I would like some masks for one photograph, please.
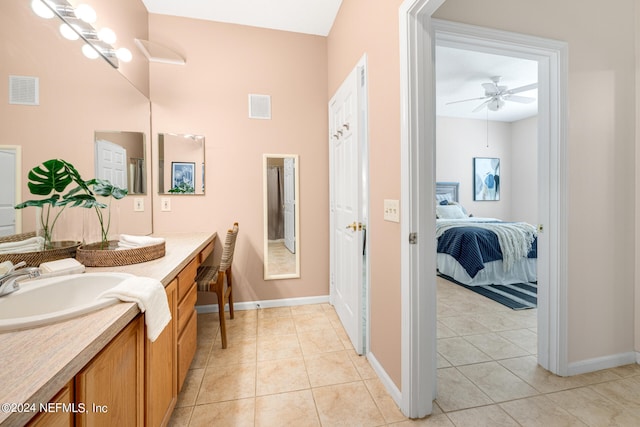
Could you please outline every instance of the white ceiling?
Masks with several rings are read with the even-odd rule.
[[[536,61],[441,46],[436,46],[436,110],[438,116],[482,119],[487,120],[487,111],[486,107],[475,113],[471,112],[484,101],[477,100],[446,105],[448,102],[483,97],[485,93],[482,83],[491,83],[491,76],[502,76],[500,84],[512,89],[538,82]],[[536,98],[535,102],[528,104],[507,101],[504,107],[498,111],[488,111],[488,120],[512,122],[537,115],[537,89],[519,93],[516,95]]]
[[[325,36],[329,33],[341,4],[343,0],[142,0],[150,13],[170,15],[230,23],[295,32]]]

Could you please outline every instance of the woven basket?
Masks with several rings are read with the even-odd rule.
[[[114,250],[117,246],[118,241],[110,241],[108,248],[103,248],[101,243],[96,243],[80,246],[76,252],[76,257],[78,261],[88,267],[108,267],[128,265],[150,261],[165,256],[165,242],[159,244],[130,249]]]
[[[74,258],[76,251],[81,242],[69,241],[58,241],[52,242],[53,248],[42,251],[19,253],[0,254],[0,262],[10,261],[14,264],[24,261],[30,267],[37,267],[42,263],[67,258]],[[0,243],[15,242],[35,237],[35,231],[3,237],[0,237]]]

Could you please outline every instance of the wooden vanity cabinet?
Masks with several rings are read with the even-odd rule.
[[[74,421],[75,415],[73,411],[67,409],[73,408],[74,398],[74,383],[72,379],[53,399],[51,399],[49,403],[53,405],[51,412],[41,412],[35,417],[29,421],[28,426],[31,427],[66,427],[75,426]],[[58,404],[65,405],[66,410],[59,409]]]
[[[177,391],[180,392],[195,353],[197,345],[197,316],[195,308],[197,297],[197,287],[195,281],[197,273],[197,269],[200,263],[200,257],[198,254],[178,275],[178,295],[177,360],[177,370],[178,384]]]
[[[143,316],[139,315],[132,321],[88,364],[75,376],[75,402],[84,403],[87,411],[76,414],[75,418],[76,426],[144,426],[144,327]]]

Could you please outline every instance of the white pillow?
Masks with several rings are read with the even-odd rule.
[[[459,205],[437,205],[436,208],[436,213],[438,218],[443,219],[463,219],[467,217],[461,209]]]
[[[453,196],[454,195],[450,193],[446,193],[444,194],[436,194],[436,199],[438,203],[441,202],[445,200],[449,202],[454,200]]]

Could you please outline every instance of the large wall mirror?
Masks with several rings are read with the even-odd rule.
[[[158,135],[158,178],[158,194],[173,194],[202,195],[205,191],[204,179],[205,175],[205,139],[203,135],[163,133]]]
[[[115,186],[127,189],[129,195],[147,193],[146,184],[145,135],[141,132],[117,131],[104,132],[98,130],[95,134],[95,177],[108,180]]]
[[[15,203],[34,198],[27,186],[27,174],[31,169],[52,158],[60,158],[72,163],[86,181],[95,177],[95,148],[96,130],[129,131],[147,141],[150,136],[150,100],[119,72],[103,60],[90,60],[81,53],[81,42],[64,39],[59,30],[61,22],[58,18],[42,19],[32,11],[29,0],[3,0],[0,15],[0,52],[3,58],[0,62],[0,116],[2,120],[3,143],[18,147],[22,155],[16,166],[21,172],[16,184],[0,182],[0,192],[5,193],[13,185],[17,189]],[[144,211],[134,211],[134,197],[118,200],[119,232],[131,234],[152,234],[151,191],[134,196],[143,199]],[[15,211],[18,226],[14,233],[36,231],[35,207]],[[135,156],[144,159],[151,158],[150,144],[143,144],[129,150],[138,152]],[[150,168],[145,168],[145,178],[138,181],[144,189],[150,182]]]
[[[270,280],[300,277],[300,247],[299,224],[299,159],[297,155],[265,154],[263,158],[264,234],[264,280]]]

